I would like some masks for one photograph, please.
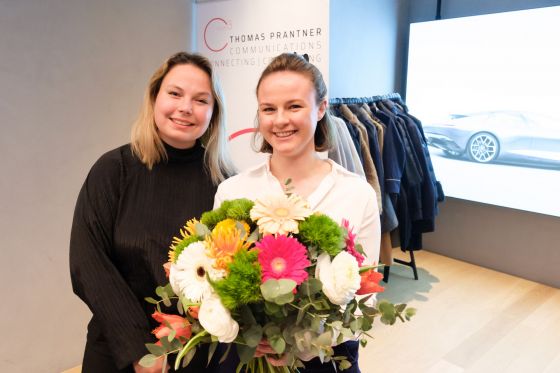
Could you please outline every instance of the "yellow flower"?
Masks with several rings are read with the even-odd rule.
[[[207,255],[211,258],[215,259],[214,267],[217,269],[226,270],[229,263],[231,263],[235,254],[242,249],[246,249],[252,244],[246,240],[248,239],[250,227],[244,222],[240,222],[230,219],[225,219],[216,225],[210,236],[206,238],[207,248]],[[243,227],[243,230],[238,226],[239,222]]]
[[[254,206],[250,212],[250,218],[258,222],[259,230],[262,234],[278,234],[285,235],[289,233],[298,233],[298,222],[303,220],[312,214],[312,210],[309,207],[308,202],[295,194],[286,195],[282,194],[275,196],[268,196],[262,199],[257,199]]]
[[[196,230],[195,226],[199,221],[196,219],[191,219],[185,223],[184,227],[180,229],[181,238],[177,237],[173,237],[172,242],[170,246],[170,251],[168,252],[169,262],[174,263],[177,261],[178,257],[182,250],[180,251],[176,250],[179,248],[183,249],[186,245],[186,241],[193,236],[196,236]]]

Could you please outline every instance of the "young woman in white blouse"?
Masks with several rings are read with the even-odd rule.
[[[379,212],[375,191],[362,177],[348,171],[332,161],[321,158],[319,152],[327,151],[336,141],[327,109],[327,89],[321,73],[315,66],[296,54],[282,54],[273,59],[261,75],[256,90],[258,105],[258,122],[255,142],[262,140],[259,151],[271,154],[267,161],[258,166],[226,180],[219,185],[215,199],[215,208],[224,200],[239,198],[256,199],[268,195],[284,192],[285,181],[291,178],[291,191],[305,198],[312,209],[326,214],[338,222],[347,219],[357,235],[357,242],[361,243],[367,255],[364,265],[378,262],[380,242],[380,227]],[[346,355],[353,366],[348,373],[360,372],[358,365],[358,341],[349,341],[335,347],[335,355]],[[305,372],[334,372],[333,364],[327,363],[323,364],[316,358],[306,363]]]

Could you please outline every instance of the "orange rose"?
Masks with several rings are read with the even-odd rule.
[[[360,274],[361,278],[360,289],[355,293],[358,295],[362,295],[366,294],[382,292],[384,291],[384,287],[380,286],[379,283],[383,278],[383,275],[373,269],[364,272]]]
[[[172,315],[161,313],[156,311],[151,316],[156,320],[162,324],[151,332],[159,339],[166,337],[170,334],[173,329],[176,332],[175,337],[182,341],[187,340],[191,337],[191,325],[188,320],[180,316],[176,315]]]

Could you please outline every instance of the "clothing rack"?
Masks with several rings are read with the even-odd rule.
[[[390,94],[356,98],[333,98],[329,99],[329,105],[344,104],[360,104],[367,103],[365,104],[373,103],[384,100],[388,100],[397,101],[399,104],[404,105],[404,102],[401,97],[399,93],[390,93]]]
[[[338,98],[333,98],[329,99],[329,105],[339,105],[343,104],[347,105],[356,104],[370,104],[385,100],[389,100],[397,103],[402,106],[402,107],[406,113],[408,109],[404,101],[399,93],[390,93],[383,95],[378,95],[366,97]],[[412,249],[402,249],[402,251],[408,251],[411,259],[407,261],[396,258],[393,259],[394,262],[403,265],[410,267],[412,269],[415,281],[419,279],[416,263],[413,251]],[[384,265],[384,282],[388,282],[391,265]]]

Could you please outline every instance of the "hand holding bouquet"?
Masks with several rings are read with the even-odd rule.
[[[288,372],[303,366],[303,362],[316,357],[337,364],[340,371],[351,365],[344,357],[334,356],[332,347],[350,339],[359,339],[364,346],[375,317],[380,317],[382,323],[393,324],[397,319],[408,320],[415,313],[414,309],[380,300],[374,307],[370,295],[384,290],[378,284],[383,276],[372,267],[363,266],[364,253],[347,221],[338,224],[327,216],[310,210],[306,201],[290,193],[269,197],[255,202],[245,199],[224,201],[219,208],[203,214],[200,220],[189,221],[181,231],[181,237],[174,238],[169,255],[170,261],[164,265],[169,276],[169,285],[155,289],[159,299],[146,298],[158,308],[153,316],[162,325],[153,332],[159,342],[146,345],[151,353],[142,358],[141,364],[149,366],[158,358],[177,353],[176,368],[189,364],[200,343],[210,343],[208,361],[219,343],[235,343],[240,362],[239,368],[251,372]],[[171,316],[162,312],[162,306],[171,307],[175,300],[176,308]],[[231,344],[222,359],[230,352]]]

